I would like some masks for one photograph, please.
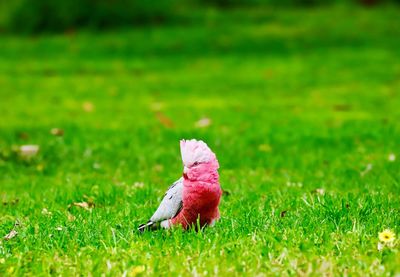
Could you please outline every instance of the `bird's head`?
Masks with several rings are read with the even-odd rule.
[[[207,145],[207,144],[200,140],[190,139],[192,140],[181,140],[180,144],[182,159],[184,167],[184,175],[191,173],[196,175],[203,172],[216,171],[219,167],[218,160],[217,162],[216,156]]]

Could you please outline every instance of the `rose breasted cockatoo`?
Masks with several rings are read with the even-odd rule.
[[[186,229],[192,226],[197,226],[199,221],[201,227],[208,225],[212,225],[220,218],[218,206],[222,192],[219,183],[219,177],[218,172],[219,164],[215,155],[203,141],[194,139],[190,140],[180,140],[181,155],[184,167],[183,176],[170,186],[156,211],[147,223],[139,226],[138,230],[143,231],[149,227],[151,229],[159,225],[163,228],[169,228],[175,225],[179,225]]]

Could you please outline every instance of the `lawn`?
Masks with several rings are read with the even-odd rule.
[[[378,233],[387,228],[400,235],[400,13],[399,8],[385,7],[370,9],[336,7],[295,10],[204,11],[195,15],[196,20],[183,25],[153,26],[98,33],[83,30],[64,34],[23,37],[2,34],[0,41],[0,237],[6,236],[13,228],[19,234],[8,240],[0,239],[0,275],[99,275],[103,273],[110,276],[159,275],[279,275],[394,275],[400,273],[400,243],[378,250]],[[147,220],[156,208],[167,187],[183,173],[178,143],[181,138],[203,138],[216,153],[220,163],[220,180],[224,193],[220,206],[221,220],[213,227],[200,232],[175,230],[137,233],[136,227]],[[40,145],[39,153],[30,159],[20,157],[19,146],[28,144]]]

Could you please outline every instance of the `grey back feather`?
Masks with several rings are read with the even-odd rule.
[[[162,200],[157,210],[150,219],[150,221],[155,222],[164,221],[162,220],[170,219],[174,217],[178,214],[182,207],[183,201],[182,203],[183,185],[183,178],[181,178],[175,182],[169,187]]]

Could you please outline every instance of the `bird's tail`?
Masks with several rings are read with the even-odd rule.
[[[138,231],[142,233],[143,232],[147,229],[153,229],[155,226],[156,228],[155,223],[156,222],[152,222],[150,219],[147,223],[143,224],[142,224],[138,227]]]

